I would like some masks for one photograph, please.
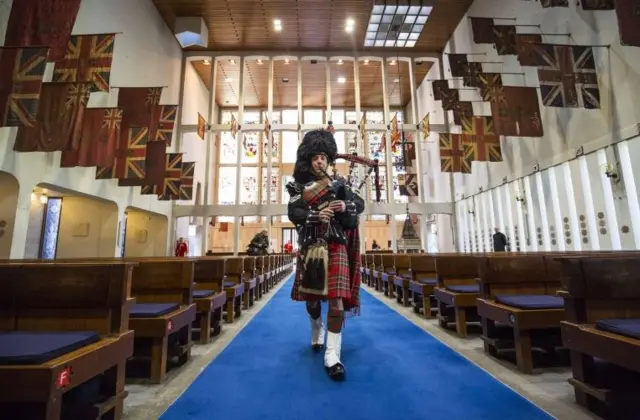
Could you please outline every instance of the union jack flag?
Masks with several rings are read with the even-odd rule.
[[[484,100],[490,102],[498,101],[502,97],[504,96],[503,91],[503,87],[501,75],[500,73],[484,73],[479,76],[480,84],[480,88],[481,94]]]
[[[462,122],[463,132],[463,150],[465,158],[469,160],[468,165],[471,166],[471,161],[482,161],[497,162],[502,161],[500,137],[494,133],[493,118],[485,116],[476,116],[472,118],[463,118]]]
[[[562,45],[538,44],[536,49],[539,58],[538,71],[543,104],[550,107],[558,107],[595,109],[600,108],[600,94],[593,50],[591,47]]]
[[[38,109],[43,77],[49,52],[49,48],[18,48],[2,47],[0,51],[0,127],[18,126],[31,127],[35,126]]]
[[[441,172],[471,173],[471,161],[466,158],[462,144],[462,136],[459,134],[449,134],[441,133],[439,137],[440,158],[441,164]]]
[[[195,169],[195,162],[182,162],[181,177],[180,181],[179,194],[180,200],[193,200],[193,185]]]
[[[163,201],[176,200],[180,199],[180,189],[182,173],[182,153],[170,153],[166,155],[166,161],[164,179],[162,187],[158,195],[158,199]]]
[[[116,175],[116,165],[114,164],[113,166],[109,167],[99,166],[96,168],[96,172],[95,179],[98,180],[109,179],[113,179],[117,178]]]
[[[146,172],[146,147],[149,140],[149,131],[148,127],[130,127],[128,133],[127,148],[125,156],[117,158],[118,168],[124,171],[117,170],[120,179],[141,179],[145,178]]]
[[[64,59],[56,63],[53,78],[53,82],[93,82],[92,91],[97,91],[108,92],[114,47],[115,34],[107,34],[105,35],[85,35],[71,36],[68,42],[67,48]]]
[[[174,128],[177,112],[178,105],[162,105],[155,108],[159,115],[155,136],[153,141],[164,141],[169,146],[171,146]]]

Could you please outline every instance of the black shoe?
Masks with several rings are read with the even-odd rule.
[[[340,363],[337,363],[337,364],[331,367],[325,367],[325,368],[331,379],[335,381],[343,381],[345,378],[345,370],[344,366]]]
[[[320,344],[313,344],[312,347],[313,351],[316,352],[317,352],[323,349],[324,347],[324,345]]]

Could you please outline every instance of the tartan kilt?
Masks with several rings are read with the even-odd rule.
[[[309,295],[299,291],[302,281],[302,274],[303,270],[302,263],[303,256],[299,251],[297,257],[296,275],[291,294],[291,298],[296,301],[303,301],[326,300],[340,298],[350,302],[352,298],[350,275],[350,268],[346,246],[341,244],[329,243],[328,248],[329,261],[328,262],[328,296]]]

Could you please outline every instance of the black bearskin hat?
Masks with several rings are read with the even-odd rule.
[[[293,175],[294,181],[303,185],[314,180],[314,176],[311,169],[311,162],[313,157],[319,154],[325,154],[329,163],[334,162],[337,156],[338,151],[336,142],[332,133],[325,130],[314,130],[306,133],[298,148],[297,153],[297,158]]]

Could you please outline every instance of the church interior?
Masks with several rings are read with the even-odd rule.
[[[640,73],[640,0],[0,0],[0,418],[25,420],[359,419],[640,419],[640,163]]]

